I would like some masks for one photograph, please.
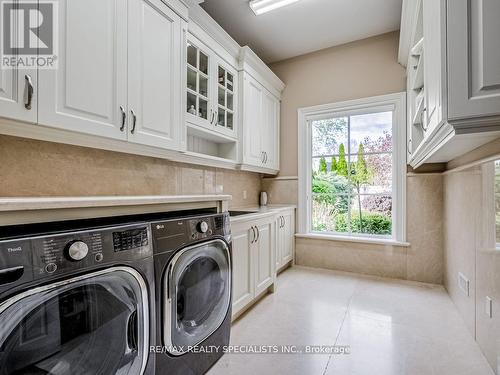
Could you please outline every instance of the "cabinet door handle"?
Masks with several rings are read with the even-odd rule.
[[[214,113],[213,109],[210,109],[210,117],[211,115],[210,120],[210,124],[213,124],[214,117]]]
[[[264,152],[265,156],[265,158],[264,163],[267,164],[268,158],[267,152]]]
[[[122,117],[120,131],[124,132],[126,121],[126,114],[125,110],[123,106],[120,106],[121,115]]]
[[[34,89],[31,76],[29,75],[25,75],[25,79],[26,93],[25,107],[28,111],[32,109],[32,100],[34,92]]]
[[[260,240],[260,231],[258,227],[256,227],[257,235],[256,243],[257,242]]]
[[[265,159],[264,153],[265,152],[261,151],[261,162],[264,163],[264,157]]]
[[[427,131],[428,128],[429,127],[424,125],[425,121],[425,116],[423,115],[427,112],[427,108],[425,108],[422,110],[421,117],[421,124],[422,130]]]
[[[411,156],[412,152],[412,148],[411,150],[412,143],[412,139],[409,139],[407,145],[408,152]]]
[[[253,234],[252,239],[250,243],[253,244],[255,242],[256,236],[255,228],[253,225],[251,228]]]
[[[135,131],[137,121],[137,117],[136,114],[132,108],[131,111],[130,110],[132,117],[132,126],[131,133],[132,135]]]
[[[214,125],[217,125],[218,115],[218,111],[215,111],[214,116]]]

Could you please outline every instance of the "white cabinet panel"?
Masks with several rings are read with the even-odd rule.
[[[244,163],[245,163],[257,166],[261,166],[263,161],[262,139],[263,97],[265,89],[255,80],[250,76],[245,73],[244,82],[244,107],[243,109],[244,115],[243,125],[245,134],[244,141]]]
[[[276,268],[280,268],[288,263],[293,260],[294,256],[295,240],[295,210],[288,210],[279,215],[276,222],[277,228],[277,239],[276,264]]]
[[[36,93],[37,83],[37,72],[21,69],[8,69],[0,68],[0,116],[22,121],[35,123],[37,120],[37,97]],[[29,109],[24,105],[28,103],[28,92],[30,85],[33,87]]]
[[[276,274],[276,261],[275,257],[276,235],[276,224],[274,216],[263,219],[257,220],[251,220],[231,225],[232,238],[233,296],[232,313],[233,317],[240,312],[253,301],[263,292],[274,283]]]
[[[233,227],[232,232],[232,270],[233,274],[232,293],[232,311],[233,315],[237,313],[253,299],[254,293],[254,279],[252,264],[252,248],[250,242],[250,232],[246,226],[242,228]]]
[[[245,72],[242,74],[243,98],[242,102],[243,120],[243,164],[267,170],[279,171],[279,144],[280,100],[249,74]]]
[[[448,55],[449,119],[471,118],[481,116],[487,116],[500,115],[500,50],[499,46],[500,26],[500,2],[495,0],[454,0],[448,2],[448,22],[447,26],[448,40]]]
[[[57,70],[39,70],[39,120],[40,124],[68,130],[121,139],[126,139],[126,133],[122,125],[122,113],[119,106],[127,107],[127,2],[120,0],[65,0],[59,2],[59,58]],[[81,20],[92,20],[91,24]]]
[[[294,255],[295,229],[295,216],[292,211],[292,213],[284,214],[283,217],[283,227],[284,245],[282,255],[282,264],[286,263],[293,260]]]
[[[443,94],[442,87],[443,72],[442,74],[444,56],[442,54],[444,42],[442,37],[444,29],[443,11],[445,0],[423,0],[423,14],[424,52],[420,59],[424,59],[424,68],[425,120],[426,128],[430,131],[436,127],[443,120],[442,107]]]
[[[280,104],[279,100],[266,90],[265,89],[263,96],[263,117],[261,134],[262,136],[262,149],[264,153],[264,161],[263,163],[265,168],[279,169],[279,118]]]
[[[8,69],[0,67],[0,116],[22,121],[33,122],[37,122],[37,97],[36,93],[37,83],[37,71],[20,68]],[[11,16],[13,24],[12,29],[15,34],[11,36],[12,40],[18,40],[18,32],[19,18]],[[33,88],[33,93],[31,97],[31,108],[26,108],[25,103],[27,103],[28,97],[29,79]],[[13,13],[19,15],[21,13]]]
[[[181,134],[181,84],[181,56],[182,26],[181,19],[160,0],[129,0],[129,44],[128,53],[129,75],[128,87],[129,119],[129,141],[169,149],[175,149],[179,147]]]
[[[255,294],[258,294],[262,292],[272,284],[274,279],[274,275],[273,236],[273,223],[268,222],[257,226],[257,239],[255,243],[256,269],[255,267],[256,277],[256,287]]]

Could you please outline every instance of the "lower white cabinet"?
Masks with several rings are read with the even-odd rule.
[[[279,270],[294,259],[295,242],[294,238],[295,232],[295,209],[290,209],[279,213],[276,219],[276,226],[277,230],[276,241],[276,270]]]
[[[275,242],[275,217],[271,216],[263,219],[242,222],[232,225],[232,259],[233,279],[232,290],[233,294],[232,301],[232,313],[234,317],[237,314],[270,286],[274,283],[276,273],[275,264],[275,249],[273,245]]]
[[[232,226],[232,272],[233,276],[232,285],[232,311],[233,315],[239,311],[252,301],[254,294],[254,273],[250,270],[254,270],[252,252],[252,238],[253,234],[247,223],[243,223]]]

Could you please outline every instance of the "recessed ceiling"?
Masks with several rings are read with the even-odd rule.
[[[249,45],[267,64],[322,49],[381,34],[399,29],[400,23],[402,0],[302,0],[290,5],[256,17],[250,8],[248,0],[205,0],[201,5],[240,45]]]

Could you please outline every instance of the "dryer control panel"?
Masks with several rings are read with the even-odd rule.
[[[174,251],[193,242],[207,240],[216,236],[223,237],[230,243],[230,228],[229,215],[226,213],[206,216],[189,217],[177,219],[155,222],[151,223],[154,245],[154,250],[155,254]]]

